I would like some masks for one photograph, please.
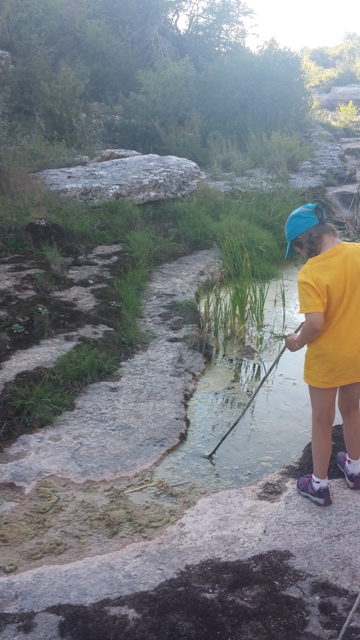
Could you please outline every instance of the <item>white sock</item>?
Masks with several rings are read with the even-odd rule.
[[[347,454],[346,467],[346,471],[352,475],[360,475],[360,458],[357,460],[351,460]]]
[[[324,489],[328,488],[328,478],[322,479],[319,478],[312,474],[312,486],[315,491],[317,491],[320,489]]]

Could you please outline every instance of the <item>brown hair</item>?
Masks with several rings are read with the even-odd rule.
[[[293,249],[298,248],[305,251],[307,259],[318,256],[322,239],[326,235],[338,238],[338,233],[336,227],[330,223],[324,218],[319,219],[319,224],[312,227],[299,235],[292,241],[291,246]]]

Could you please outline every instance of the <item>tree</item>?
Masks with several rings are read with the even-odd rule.
[[[219,51],[226,51],[240,44],[244,45],[247,33],[244,22],[245,18],[253,16],[254,12],[241,0],[179,0],[174,2],[174,6],[170,14],[171,22],[177,30],[185,39],[191,37],[198,39],[202,39]]]

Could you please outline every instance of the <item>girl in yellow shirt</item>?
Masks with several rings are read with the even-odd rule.
[[[331,505],[327,476],[332,447],[332,427],[335,416],[336,396],[343,423],[344,438],[347,452],[337,453],[337,463],[344,475],[349,489],[360,490],[360,326],[360,244],[340,241],[335,227],[327,222],[324,210],[319,204],[306,204],[292,212],[285,225],[287,244],[286,258],[298,253],[307,261],[298,274],[298,285],[300,312],[306,315],[300,334],[291,333],[286,339],[286,347],[293,352],[308,346],[305,357],[304,378],[308,384],[312,409],[312,441],[313,473],[300,478],[297,484],[298,492],[320,506]]]

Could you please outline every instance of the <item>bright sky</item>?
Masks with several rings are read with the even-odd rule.
[[[256,39],[252,37],[247,39],[247,45],[253,49],[259,44],[274,37],[280,46],[287,47],[297,51],[305,46],[311,48],[326,46],[333,46],[341,43],[346,32],[356,33],[360,36],[360,0],[342,0],[338,2],[330,0],[301,0],[297,1],[289,0],[246,0],[247,6],[253,10],[256,14],[252,31],[260,36]]]

